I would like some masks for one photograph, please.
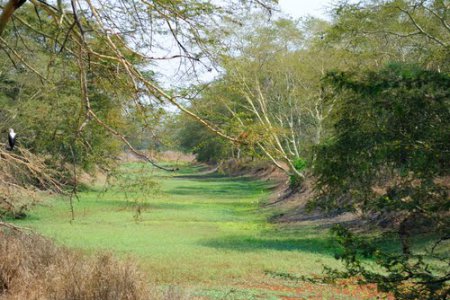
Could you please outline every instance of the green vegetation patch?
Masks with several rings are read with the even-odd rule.
[[[267,222],[268,214],[260,208],[259,203],[267,200],[269,183],[254,180],[244,177],[233,178],[211,174],[200,173],[201,168],[184,166],[179,172],[173,175],[157,171],[136,162],[121,168],[126,175],[139,180],[139,172],[148,177],[150,173],[156,183],[157,193],[143,188],[144,193],[130,189],[125,194],[124,189],[114,185],[106,189],[99,187],[84,190],[74,202],[75,220],[71,221],[70,207],[67,199],[53,198],[34,208],[25,220],[15,220],[17,224],[32,228],[62,244],[89,252],[100,250],[112,251],[120,256],[131,256],[137,259],[152,281],[165,286],[174,285],[200,289],[216,287],[225,292],[225,287],[245,283],[254,284],[279,280],[266,274],[273,272],[295,274],[299,276],[322,273],[322,264],[337,266],[326,231],[311,227],[301,227],[285,230]],[[245,298],[251,290],[237,293]],[[135,215],[138,207],[140,211],[139,218]]]

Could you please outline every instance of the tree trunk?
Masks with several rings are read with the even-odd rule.
[[[402,246],[402,252],[403,254],[408,256],[411,254],[410,243],[409,238],[410,240],[410,235],[408,227],[411,215],[406,216],[399,225],[399,231],[398,229],[399,236]]]
[[[27,0],[10,0],[5,6],[0,16],[0,36],[1,36],[6,27],[7,24],[11,18],[14,12],[23,5],[26,1]]]

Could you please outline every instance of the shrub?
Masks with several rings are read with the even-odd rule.
[[[316,175],[318,196],[315,204],[320,207],[339,208],[362,212],[367,216],[390,216],[391,229],[397,234],[401,244],[401,253],[393,254],[385,253],[374,244],[359,243],[357,237],[339,229],[335,232],[346,254],[341,257],[347,268],[346,274],[363,277],[365,281],[377,283],[379,288],[393,292],[397,298],[414,299],[442,299],[443,294],[449,295],[450,272],[438,270],[432,263],[437,261],[448,268],[450,257],[448,250],[437,256],[435,248],[449,243],[450,233],[448,187],[443,179],[449,175],[450,121],[449,103],[450,95],[450,79],[449,74],[426,70],[416,66],[392,64],[382,70],[358,73],[331,73],[324,79],[336,97],[332,116],[334,136],[317,147],[317,159],[313,169]],[[360,253],[366,253],[370,245],[370,256],[374,258],[378,267],[383,269],[386,274],[379,274],[367,270],[362,264]],[[428,234],[431,247],[425,254],[414,236],[419,233]]]
[[[78,252],[57,246],[51,241],[35,234],[27,234],[16,231],[5,230],[0,232],[0,298],[5,299],[151,299],[160,298],[152,294],[143,274],[131,260],[119,261],[108,254],[99,254],[89,257]]]
[[[294,168],[298,171],[303,171],[307,166],[307,162],[304,158],[298,157],[293,161]]]

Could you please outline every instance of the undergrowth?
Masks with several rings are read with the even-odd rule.
[[[146,277],[132,260],[117,260],[109,253],[101,253],[90,256],[85,255],[78,251],[55,245],[52,241],[36,234],[6,229],[0,232],[0,299],[57,299],[61,300],[68,299],[134,299],[180,299],[182,295],[171,291],[165,293],[152,288],[148,285]]]

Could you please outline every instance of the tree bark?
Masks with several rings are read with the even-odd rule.
[[[26,1],[27,0],[10,0],[5,6],[0,16],[0,36],[2,35],[4,30],[5,30],[7,24],[11,18],[14,12],[23,5]]]
[[[409,223],[411,216],[412,215],[407,215],[402,221],[399,225],[399,228],[398,232],[402,247],[402,253],[407,256],[411,255],[410,242],[410,237],[409,228],[408,228],[410,224]]]

